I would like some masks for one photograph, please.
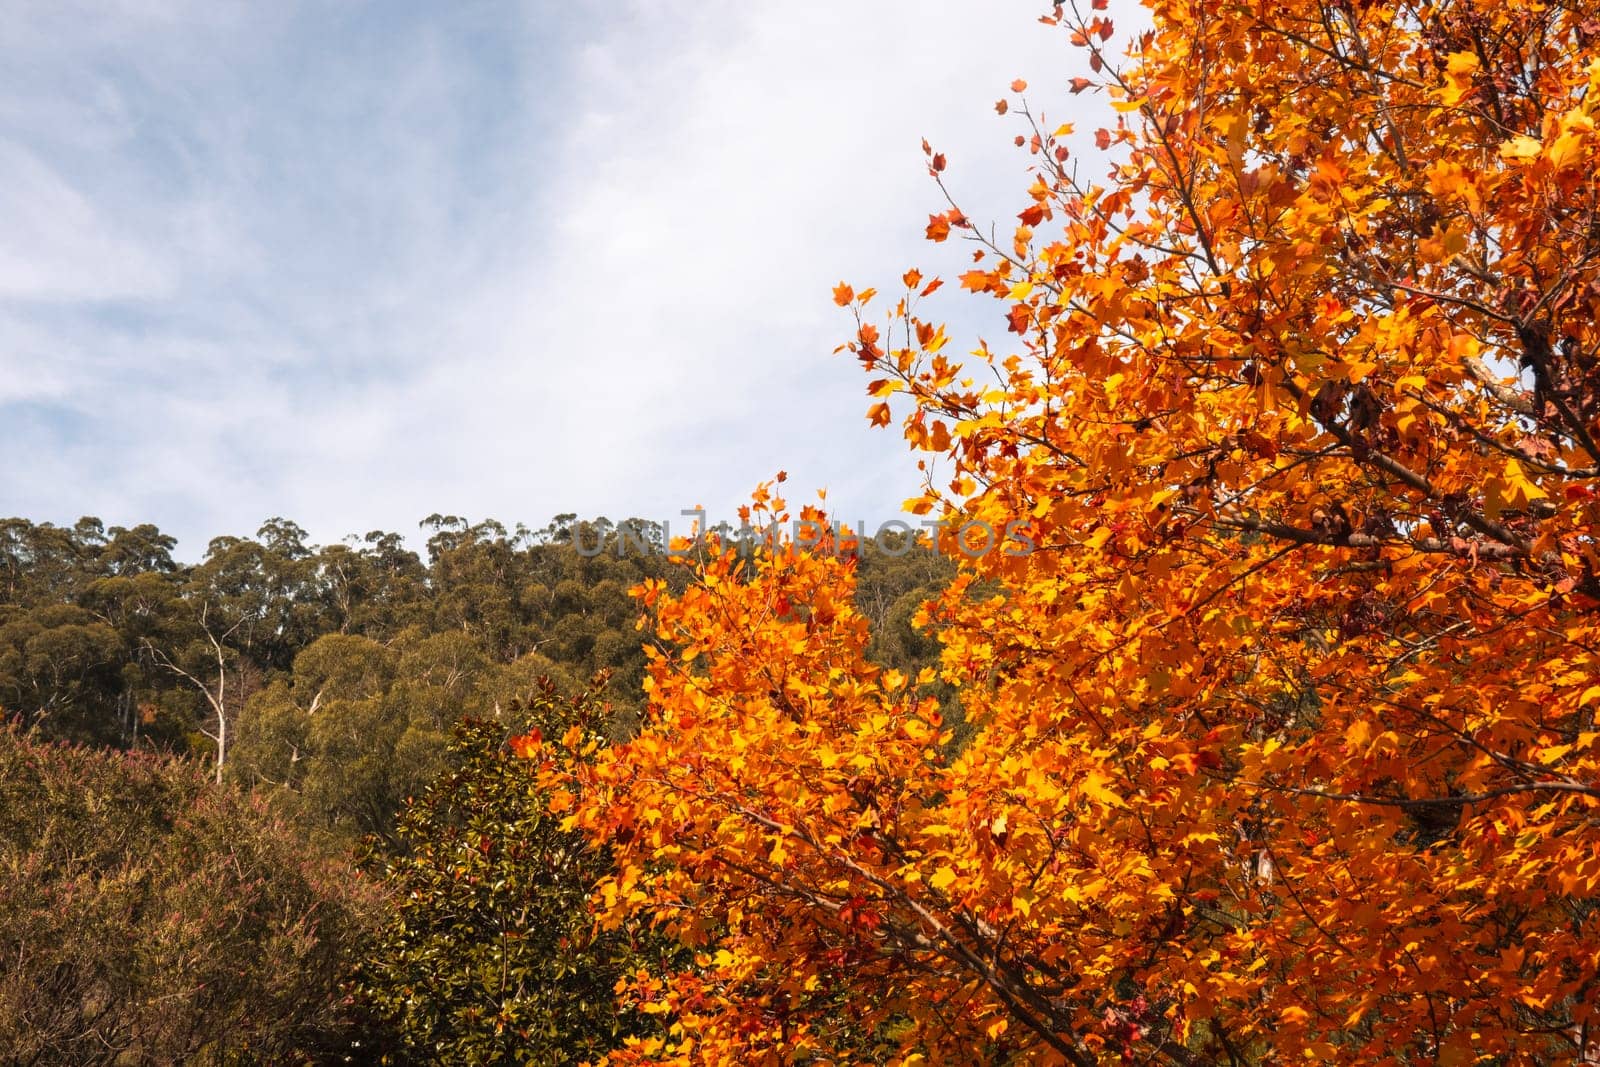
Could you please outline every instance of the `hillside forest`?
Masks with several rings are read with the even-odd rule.
[[[181,756],[207,765],[217,780],[290,798],[302,825],[344,840],[391,839],[400,807],[446,767],[445,752],[457,722],[478,718],[516,727],[512,706],[547,678],[562,695],[575,696],[602,674],[612,736],[627,736],[642,710],[645,640],[629,590],[649,578],[681,589],[692,577],[686,561],[669,559],[661,527],[643,520],[582,522],[568,513],[537,530],[435,515],[422,522],[424,552],[412,551],[399,534],[375,532],[331,546],[307,545],[304,530],[284,519],[269,519],[253,538],[217,537],[197,564],[175,562],[175,542],[151,525],[108,529],[91,517],[69,527],[0,519],[0,707],[38,739]],[[911,672],[933,663],[937,647],[911,624],[916,608],[950,575],[953,566],[923,545],[877,553],[870,538],[861,557],[860,604],[875,626],[874,656]]]

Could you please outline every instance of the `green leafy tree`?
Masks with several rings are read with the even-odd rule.
[[[407,549],[399,535],[373,530],[358,541],[350,537],[349,543],[326,546],[318,550],[314,559],[316,585],[323,604],[324,628],[385,640],[409,626],[422,623],[427,614],[427,574],[417,554]]]
[[[60,603],[28,611],[0,607],[0,707],[15,708],[27,724],[43,726],[59,736],[104,742],[116,739],[118,697],[122,686],[121,667],[128,653],[118,632],[86,610]]]
[[[602,744],[606,712],[591,695],[566,702],[548,685],[519,711],[534,730],[511,739],[501,724],[472,720],[460,723],[450,747],[453,767],[402,814],[398,831],[406,853],[390,862],[387,872],[397,911],[362,971],[357,997],[400,1033],[404,1052],[395,1062],[470,1064],[576,1064],[595,1059],[627,1038],[650,1032],[653,1020],[617,1005],[614,984],[661,944],[649,932],[629,927],[601,931],[587,909],[592,886],[610,869],[609,858],[561,825],[572,796],[538,787],[530,758],[544,754],[543,736],[562,736],[567,753]]]

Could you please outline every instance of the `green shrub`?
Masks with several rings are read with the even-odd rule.
[[[505,726],[470,719],[458,725],[451,748],[452,768],[401,814],[398,833],[405,853],[389,862],[390,889],[397,911],[363,973],[358,996],[401,1034],[405,1054],[390,1061],[471,1065],[511,1063],[574,1064],[597,1058],[630,1035],[647,1033],[654,1024],[646,1017],[618,1008],[613,990],[619,977],[661,944],[643,931],[597,932],[587,911],[590,892],[610,862],[575,833],[564,832],[535,781],[532,764],[510,752]],[[517,712],[551,738],[580,721],[588,737],[598,739],[605,718],[591,699],[563,702],[548,687],[541,697]]]

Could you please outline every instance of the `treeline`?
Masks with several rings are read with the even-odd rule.
[[[301,527],[280,517],[264,522],[254,538],[218,537],[195,564],[175,559],[176,541],[152,525],[110,528],[90,517],[68,527],[13,518],[0,521],[0,709],[20,726],[48,739],[175,754],[203,760],[217,779],[285,795],[307,830],[391,840],[399,806],[443,771],[453,723],[479,717],[516,727],[510,707],[545,677],[571,695],[604,671],[613,733],[628,734],[640,710],[645,641],[629,589],[650,577],[681,588],[688,571],[668,558],[662,526],[641,520],[582,519],[563,513],[539,529],[434,514],[422,523],[425,545],[420,555],[397,533],[377,531],[333,545],[312,545]],[[860,560],[859,601],[874,628],[874,656],[886,664],[911,670],[931,662],[935,646],[910,623],[916,607],[949,573],[948,561],[920,548],[897,555],[871,551]]]

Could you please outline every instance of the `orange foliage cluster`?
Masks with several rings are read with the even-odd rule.
[[[607,922],[650,915],[697,951],[682,974],[638,974],[628,993],[676,1022],[670,1039],[631,1046],[616,1062],[1513,1063],[1600,1062],[1600,538],[1600,22],[1573,3],[1530,0],[1152,0],[1153,27],[1124,42],[1097,1],[1045,19],[1083,50],[1118,119],[1097,135],[1110,177],[1083,181],[1066,139],[1018,98],[999,110],[1026,125],[1034,182],[1013,234],[993,240],[954,205],[928,226],[932,239],[968,238],[976,262],[960,284],[1002,302],[1011,334],[963,359],[946,353],[946,331],[917,317],[920,274],[881,325],[849,286],[834,295],[858,317],[853,351],[873,376],[874,421],[901,419],[909,441],[953,469],[912,504],[917,513],[1026,529],[1036,551],[963,558],[963,575],[926,612],[975,740],[957,749],[924,685],[867,663],[849,560],[787,548],[754,560],[714,556],[684,595],[641,591],[657,637],[644,732],[585,766],[575,822],[611,844],[619,867],[601,893]],[[758,512],[779,519],[786,505],[760,494]],[[941,189],[952,172],[929,152]]]

